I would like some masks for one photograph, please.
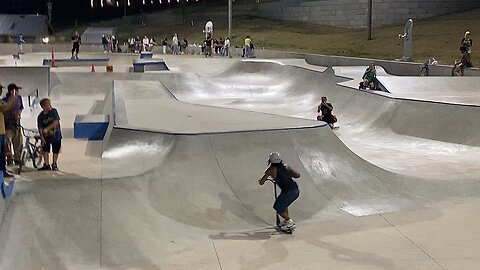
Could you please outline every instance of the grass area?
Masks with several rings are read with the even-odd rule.
[[[367,42],[365,29],[354,29],[315,25],[302,22],[291,22],[271,20],[254,16],[252,11],[244,8],[236,7],[233,22],[233,45],[241,46],[243,39],[247,34],[251,36],[257,49],[263,48],[267,49],[347,56],[372,58],[392,60],[401,57],[403,52],[403,40],[398,38],[398,34],[403,32],[403,25],[380,27],[373,30],[374,39]],[[98,23],[98,25],[113,25],[117,27],[118,36],[123,40],[131,36],[155,36],[158,40],[165,34],[171,39],[172,33],[178,33],[180,37],[187,37],[190,43],[202,41],[203,37],[202,31],[204,22],[211,19],[215,24],[215,37],[226,37],[227,21],[227,6],[214,6],[212,7],[196,8],[188,7],[186,11],[188,26],[183,25],[183,12],[179,9],[143,15],[141,19],[136,18],[137,23],[132,23],[133,20],[121,19]],[[434,57],[442,64],[452,64],[455,60],[460,58],[459,45],[465,31],[469,29],[475,42],[475,36],[480,36],[480,9],[467,12],[447,15],[414,22],[414,59],[418,62],[422,62],[429,57]],[[476,51],[474,42],[472,60],[475,65],[480,65],[480,53]],[[198,21],[192,28],[190,24],[191,20]],[[140,26],[141,21],[146,23],[145,27]]]

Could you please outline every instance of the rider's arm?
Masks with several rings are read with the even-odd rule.
[[[58,126],[59,122],[59,120],[56,120],[51,123],[53,124],[51,124],[44,129],[46,132],[47,132],[54,128]]]
[[[277,175],[275,168],[271,167],[265,171],[265,172],[263,176],[259,181],[258,179],[259,184],[262,185],[268,180],[271,179],[275,179]]]
[[[2,113],[7,111],[15,104],[16,100],[17,100],[16,95],[11,95],[6,103],[4,102],[0,102],[0,110]]]
[[[297,171],[290,167],[287,167],[287,169],[292,177],[295,178],[300,178],[300,173],[297,172]]]

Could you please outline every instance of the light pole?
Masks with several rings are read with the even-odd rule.
[[[373,5],[373,0],[368,0],[367,17],[367,40],[372,40],[372,17],[373,11],[372,13]]]
[[[232,23],[232,0],[228,0],[228,38],[231,39]]]

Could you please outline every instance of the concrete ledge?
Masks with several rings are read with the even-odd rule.
[[[140,59],[152,59],[153,57],[153,52],[141,52],[140,55]]]
[[[87,66],[92,66],[90,65],[99,66],[108,66],[110,61],[109,58],[95,58],[91,59],[54,59],[55,66],[58,67],[68,67]],[[43,66],[51,66],[52,59],[43,59]]]
[[[77,115],[74,122],[74,138],[78,139],[97,140],[103,140],[109,125],[110,119],[110,115],[96,114],[94,115]]]
[[[166,64],[163,60],[149,59],[142,59],[138,60],[134,60],[133,65],[133,71],[135,72],[156,71],[160,71],[169,70],[168,66]]]

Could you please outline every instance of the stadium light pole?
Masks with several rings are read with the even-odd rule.
[[[231,39],[232,23],[232,0],[228,0],[228,35],[229,39]]]
[[[367,17],[367,40],[372,40],[372,17],[373,11],[372,13],[373,7],[373,0],[368,0]]]

